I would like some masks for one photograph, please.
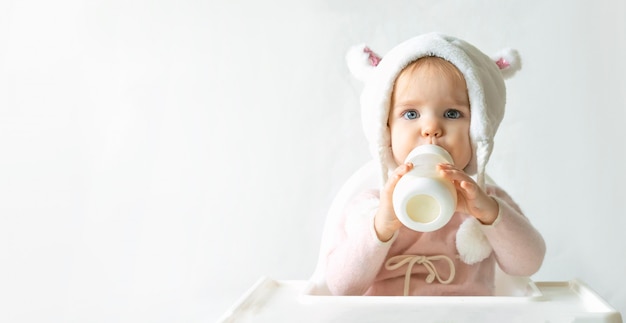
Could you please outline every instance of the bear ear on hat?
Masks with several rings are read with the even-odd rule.
[[[499,68],[503,77],[503,78],[507,79],[511,77],[518,71],[521,69],[521,59],[519,54],[517,50],[511,48],[507,48],[500,51],[495,55],[491,56],[491,58],[496,64]]]
[[[364,44],[360,44],[351,47],[346,54],[346,59],[347,65],[352,75],[357,79],[361,81],[365,81],[369,76],[376,66],[378,65],[382,58],[371,50],[371,49]]]

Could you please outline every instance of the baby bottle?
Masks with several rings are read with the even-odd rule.
[[[455,212],[457,200],[456,190],[452,182],[442,178],[436,167],[438,163],[453,163],[452,157],[446,150],[436,145],[427,144],[419,146],[412,150],[404,162],[411,162],[414,166],[412,170],[400,178],[393,192],[393,206],[397,217],[404,225],[413,230],[423,232],[429,232],[439,229],[447,223]]]

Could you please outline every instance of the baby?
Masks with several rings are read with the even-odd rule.
[[[326,222],[317,269],[312,278],[312,293],[339,295],[493,295],[496,266],[509,275],[530,276],[540,268],[545,254],[545,242],[508,194],[496,185],[485,181],[485,167],[493,148],[493,138],[504,114],[505,96],[504,76],[511,76],[519,67],[519,59],[514,50],[508,50],[505,56],[492,59],[468,43],[450,36],[432,33],[410,39],[396,46],[382,59],[366,47],[355,47],[348,56],[350,70],[366,82],[361,98],[363,126],[375,159],[359,170],[344,186],[333,203]],[[413,165],[404,161],[413,148],[427,144],[439,145],[451,154],[454,163],[437,165],[442,177],[453,183],[458,193],[456,213],[445,226],[433,232],[418,232],[405,227],[397,218],[392,203],[393,191],[399,179],[412,169]],[[369,62],[369,68],[359,64],[359,60]]]

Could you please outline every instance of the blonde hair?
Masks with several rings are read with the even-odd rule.
[[[434,75],[437,75],[447,77],[465,88],[467,88],[464,76],[455,65],[444,59],[436,56],[424,56],[412,62],[401,71],[396,78],[391,96],[391,103],[393,107],[393,101],[397,80],[403,77],[409,77],[415,74],[417,70],[425,69],[429,71]]]

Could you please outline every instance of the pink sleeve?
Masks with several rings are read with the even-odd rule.
[[[510,275],[523,276],[530,276],[538,271],[544,259],[546,248],[544,240],[540,233],[535,229],[527,218],[522,214],[521,210],[508,194],[499,188],[493,188],[494,192],[490,194],[499,203],[499,214],[497,220],[491,225],[483,225],[482,229],[493,248],[498,263],[501,269],[506,273]]]
[[[383,263],[391,245],[396,238],[397,232],[390,241],[383,243],[378,239],[374,230],[373,218],[379,203],[378,197],[373,192],[356,198],[347,206],[342,215],[337,227],[333,229],[335,243],[331,247],[327,256],[326,280],[330,291],[333,295],[363,295],[373,283],[377,274]]]

